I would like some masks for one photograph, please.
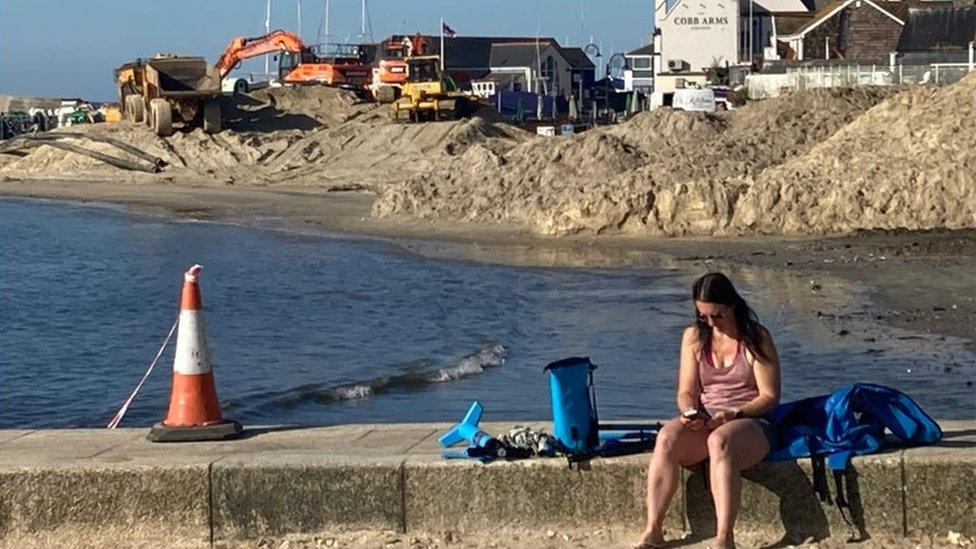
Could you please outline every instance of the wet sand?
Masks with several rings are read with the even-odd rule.
[[[976,309],[976,231],[874,231],[834,237],[656,238],[610,235],[543,237],[509,225],[379,219],[369,217],[374,195],[360,192],[328,192],[305,187],[268,189],[234,186],[193,186],[174,184],[135,185],[122,182],[0,181],[0,196],[38,198],[124,205],[131,211],[153,215],[218,220],[258,227],[311,233],[326,232],[390,239],[412,251],[426,256],[523,265],[609,267],[652,265],[679,270],[690,277],[711,270],[722,270],[756,288],[769,288],[750,299],[786,302],[811,319],[811,326],[837,337],[852,337],[875,331],[870,327],[880,325],[964,340],[972,352]],[[882,337],[909,339],[898,331]]]

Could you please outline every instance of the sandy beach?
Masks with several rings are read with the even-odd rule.
[[[690,238],[658,238],[627,235],[577,235],[551,237],[535,234],[512,224],[406,220],[371,217],[370,212],[375,196],[364,192],[330,192],[306,188],[250,188],[238,186],[136,185],[117,182],[1,181],[0,195],[122,205],[131,211],[151,215],[214,220],[272,229],[390,239],[410,250],[426,256],[521,265],[611,267],[652,265],[680,270],[691,277],[710,270],[723,270],[767,291],[752,298],[784,301],[809,317],[815,329],[842,337],[871,337],[872,326],[881,325],[966,340],[968,349],[973,350],[976,285],[976,230],[890,231],[864,231],[841,236]],[[880,337],[890,337],[892,344],[910,344],[910,336],[893,331]]]

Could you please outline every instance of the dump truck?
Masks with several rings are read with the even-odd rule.
[[[410,121],[420,122],[426,120],[456,119],[470,115],[477,107],[474,98],[460,90],[450,76],[442,73],[439,67],[440,59],[437,55],[410,57],[404,59],[407,66],[407,74],[402,86],[400,98],[392,103],[391,118],[399,121],[403,112]]]
[[[116,78],[119,96],[125,119],[137,123],[146,123],[157,135],[166,136],[173,134],[175,124],[180,124],[184,127],[202,127],[206,133],[218,133],[222,130],[221,109],[219,98],[221,91],[221,79],[217,69],[207,63],[204,58],[166,54],[158,54],[150,59],[140,59],[123,65],[116,70]]]

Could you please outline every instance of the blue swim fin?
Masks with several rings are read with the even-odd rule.
[[[483,407],[479,401],[474,401],[466,414],[460,423],[439,437],[438,442],[445,447],[449,447],[461,442],[466,441],[472,446],[483,446],[492,438],[488,433],[481,431],[478,427],[483,411]]]

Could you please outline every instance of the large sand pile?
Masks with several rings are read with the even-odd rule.
[[[382,189],[374,208],[374,215],[515,222],[545,234],[617,231],[650,235],[793,234],[833,233],[872,228],[959,228],[976,226],[976,95],[976,74],[947,88],[817,90],[754,104],[728,115],[712,116],[663,110],[640,115],[625,124],[568,138],[535,138],[500,155],[473,149],[439,169]]]
[[[0,176],[63,179],[106,179],[150,183],[161,179],[198,184],[303,185],[327,187],[376,189],[389,181],[422,173],[434,163],[462,153],[474,143],[493,149],[517,143],[525,133],[505,125],[491,124],[480,118],[414,125],[390,123],[386,109],[360,100],[350,92],[325,87],[309,86],[261,90],[233,105],[225,105],[226,131],[210,136],[198,128],[161,139],[142,126],[129,123],[82,125],[56,130],[83,136],[103,136],[118,139],[165,160],[168,165],[162,174],[145,174],[118,169],[98,160],[46,146],[38,147],[22,158],[0,154]],[[109,145],[82,139],[72,142],[102,153],[118,156],[120,151]]]
[[[545,234],[563,234],[584,231],[599,232],[619,230],[663,235],[713,234],[727,230],[739,195],[748,186],[741,180],[802,154],[829,137],[894,92],[886,89],[866,90],[817,90],[751,105],[739,111],[720,116],[664,110],[641,114],[621,125],[587,132],[570,138],[534,138],[502,154],[471,148],[468,154],[449,160],[437,169],[383,189],[373,211],[378,216],[407,215],[433,219],[440,218],[517,222]]]
[[[195,130],[160,139],[144,127],[123,123],[71,127],[58,132],[117,138],[164,159],[169,164],[160,175],[125,171],[84,156],[42,145],[21,158],[0,154],[0,177],[115,180],[138,183],[169,182],[198,184],[301,185],[327,189],[364,189],[377,193],[373,216],[513,222],[544,234],[621,232],[647,235],[804,234],[845,232],[865,228],[955,228],[976,226],[976,124],[976,75],[946,88],[814,90],[751,104],[737,111],[713,115],[663,110],[641,114],[623,124],[559,138],[538,137],[481,117],[458,121],[417,124],[391,123],[384,107],[362,102],[351,93],[323,87],[265,89],[225,109],[228,130],[213,136]],[[81,140],[86,147],[111,154],[119,152],[108,145]]]
[[[319,86],[295,86],[293,87],[270,87],[255,91],[248,96],[239,98],[239,102],[264,105],[279,112],[294,115],[304,115],[325,124],[334,125],[378,109],[375,104],[364,102],[353,93]],[[254,111],[245,105],[241,109]]]
[[[897,228],[924,229],[942,227],[959,228],[976,226],[976,76],[975,72],[959,83],[943,88],[914,88],[884,101],[799,158],[763,172],[739,199],[732,224],[737,232],[800,233],[831,231],[840,232],[872,228]]]

